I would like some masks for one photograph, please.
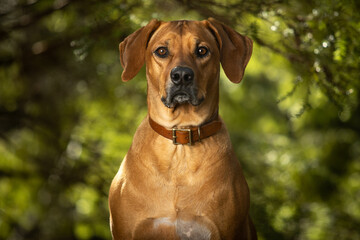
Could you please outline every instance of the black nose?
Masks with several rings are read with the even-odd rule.
[[[184,67],[178,66],[171,70],[170,76],[172,81],[175,85],[179,85],[181,84],[186,85],[192,82],[194,78],[194,73],[192,69],[188,67]]]

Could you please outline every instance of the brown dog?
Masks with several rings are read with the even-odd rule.
[[[109,196],[110,218],[113,239],[192,239],[196,240],[225,239],[256,239],[256,233],[249,216],[249,191],[239,163],[234,153],[225,125],[218,116],[220,62],[229,80],[236,83],[240,82],[252,52],[252,40],[239,34],[225,25],[213,19],[202,21],[185,21],[163,22],[154,20],[129,36],[119,45],[121,62],[124,69],[122,76],[123,82],[132,79],[139,71],[145,62],[148,85],[148,115],[137,129],[131,147],[111,185]]]

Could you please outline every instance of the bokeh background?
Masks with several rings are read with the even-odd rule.
[[[247,68],[245,77],[239,85],[232,84],[222,73],[220,84],[221,93],[220,112],[228,127],[236,153],[242,165],[251,190],[251,213],[260,239],[269,240],[353,240],[360,239],[360,80],[360,2],[355,0],[344,1],[326,0],[200,0],[196,1],[182,0],[101,0],[0,0],[0,239],[16,240],[27,239],[55,240],[59,239],[80,240],[111,239],[108,221],[107,197],[110,183],[130,145],[137,126],[147,114],[145,69],[131,82],[122,83],[120,77],[122,70],[119,61],[118,44],[127,36],[153,18],[168,20],[184,19],[199,20],[214,17],[255,40],[253,55]]]

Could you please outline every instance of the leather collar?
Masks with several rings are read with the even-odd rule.
[[[149,123],[153,130],[160,135],[173,141],[173,144],[178,145],[182,145],[186,144],[191,145],[196,142],[211,136],[218,132],[221,128],[222,124],[221,121],[217,120],[212,121],[205,124],[197,127],[181,128],[176,128],[168,129],[160,125],[153,120],[149,117]]]

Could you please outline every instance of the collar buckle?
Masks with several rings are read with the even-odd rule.
[[[193,144],[192,139],[192,130],[190,129],[184,129],[172,128],[172,136],[173,144],[176,145],[182,145],[182,144],[177,142],[177,137],[176,133],[177,131],[182,132],[188,132],[188,139],[189,137],[187,145],[191,146]]]

